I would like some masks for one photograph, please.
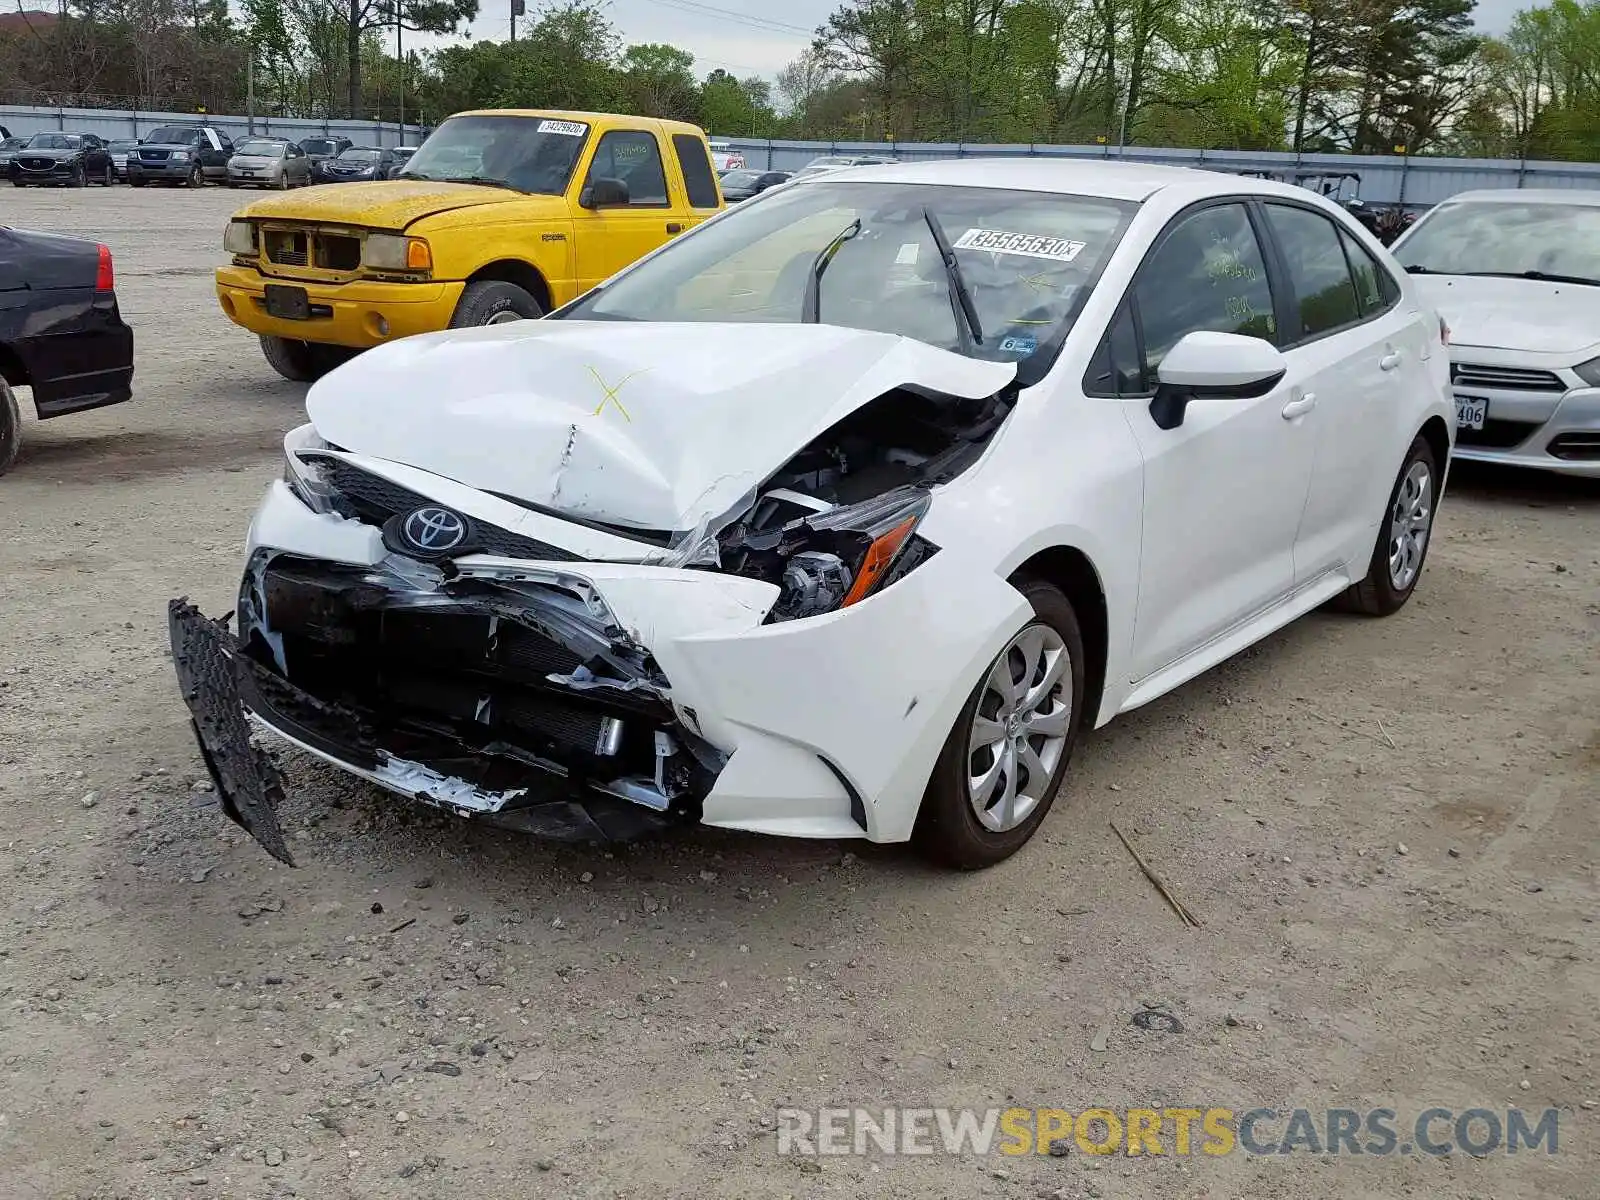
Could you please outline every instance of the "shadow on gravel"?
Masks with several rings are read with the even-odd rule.
[[[76,482],[126,482],[149,477],[190,473],[211,469],[238,470],[253,466],[281,452],[282,433],[273,429],[195,434],[176,430],[85,434],[62,422],[58,432],[45,423],[29,426],[12,477],[19,481],[37,477]]]
[[[1600,478],[1583,478],[1541,471],[1505,467],[1491,464],[1457,461],[1451,464],[1446,494],[1446,500],[1453,493],[1488,502],[1518,502],[1534,508],[1564,505],[1589,507],[1600,504]]]

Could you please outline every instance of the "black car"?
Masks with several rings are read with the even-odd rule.
[[[41,420],[130,400],[133,369],[133,333],[120,317],[114,286],[113,260],[108,247],[91,241],[0,227],[0,475],[13,465],[20,445],[21,419],[13,387],[30,387],[36,413]]]
[[[7,135],[0,139],[0,177],[9,178],[9,169],[16,152],[26,145],[28,138],[24,136],[15,136]]]
[[[736,168],[723,174],[720,183],[724,199],[730,202],[739,202],[753,197],[773,187],[786,182],[792,177],[791,173],[782,171],[763,171],[741,168]]]
[[[115,182],[115,172],[105,142],[96,135],[87,133],[42,132],[32,135],[22,147],[15,151],[9,166],[9,177],[14,186],[47,185],[82,187],[91,182],[109,186]]]
[[[377,180],[386,179],[396,164],[393,150],[375,147],[350,147],[340,152],[336,158],[313,164],[312,177],[314,182],[333,183]]]
[[[302,150],[310,160],[312,182],[324,182],[319,170],[321,164],[332,160],[353,144],[349,138],[326,136],[303,139],[299,144]]]

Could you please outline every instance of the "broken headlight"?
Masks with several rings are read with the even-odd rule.
[[[753,541],[771,542],[771,546],[749,548],[773,555],[781,562],[780,596],[771,613],[771,621],[784,621],[818,615],[855,604],[928,557],[935,548],[915,536],[914,531],[930,505],[931,494],[919,488],[898,488],[863,503],[831,509],[790,523],[774,535]]]
[[[314,426],[308,423],[291,431],[285,438],[285,457],[283,481],[306,506],[318,514],[332,511],[333,501],[337,494],[324,475],[324,469],[320,463],[308,462],[298,457],[301,451],[328,450],[330,445],[315,433]]]

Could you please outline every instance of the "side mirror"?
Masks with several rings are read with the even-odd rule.
[[[1181,426],[1188,404],[1195,400],[1252,398],[1268,394],[1287,373],[1287,362],[1280,351],[1262,338],[1220,332],[1196,331],[1185,335],[1164,355],[1157,372],[1158,385],[1149,409],[1157,427],[1170,430]]]
[[[592,180],[582,191],[579,198],[580,206],[589,209],[624,206],[630,204],[630,192],[628,186],[623,180],[609,177],[600,177]]]

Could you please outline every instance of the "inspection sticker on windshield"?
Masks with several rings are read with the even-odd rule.
[[[973,228],[966,231],[954,244],[954,248],[987,251],[1065,262],[1072,262],[1087,246],[1084,242],[1038,235],[1030,235]]]
[[[541,121],[538,127],[538,132],[580,137],[586,134],[588,126],[581,122],[577,122],[561,120],[546,119]]]

